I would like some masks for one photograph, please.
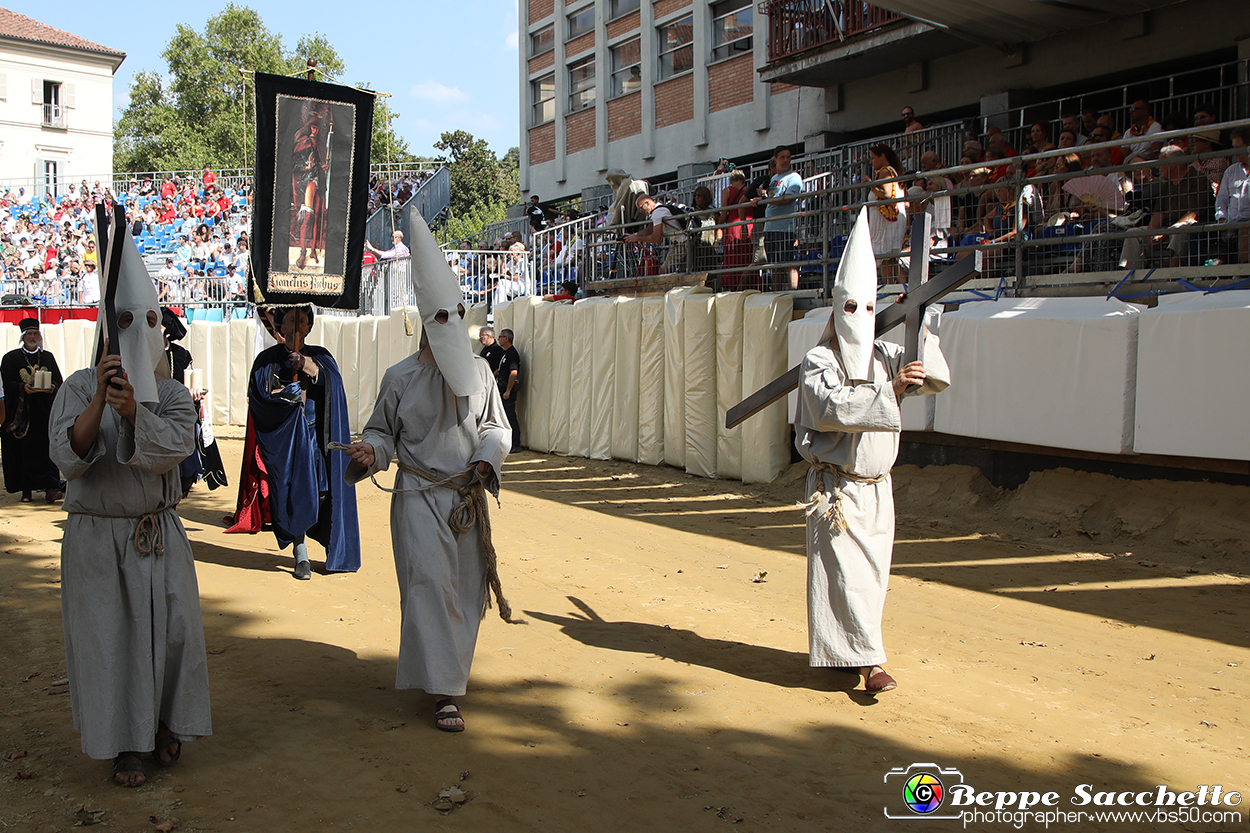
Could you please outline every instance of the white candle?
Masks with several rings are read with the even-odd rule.
[[[50,371],[44,370],[37,370],[35,373],[35,382],[34,387],[40,389],[47,389],[51,387],[51,378]]]
[[[203,390],[203,385],[202,370],[197,368],[192,368],[190,371],[190,388],[193,390]]]

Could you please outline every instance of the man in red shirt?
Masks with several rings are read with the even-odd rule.
[[[210,167],[206,166],[202,178],[203,185],[206,190],[211,190],[216,182],[216,175],[212,172]]]
[[[162,185],[160,194],[163,199],[171,199],[175,196],[176,188],[172,179],[166,179]]]

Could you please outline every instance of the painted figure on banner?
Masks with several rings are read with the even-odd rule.
[[[95,365],[72,373],[56,396],[51,415],[51,456],[69,480],[64,505],[67,516],[61,551],[61,600],[71,709],[84,753],[95,759],[113,761],[113,782],[134,788],[146,782],[145,753],[164,767],[178,762],[185,742],[211,734],[208,672],[195,565],[191,547],[176,508],[183,493],[178,466],[194,449],[195,406],[188,388],[172,379],[166,359],[157,292],[130,233],[114,230],[122,248],[116,287],[102,303],[96,335]],[[118,345],[107,341],[105,323],[109,306],[116,312]]]
[[[896,682],[882,667],[886,660],[882,633],[882,619],[890,571],[895,525],[890,471],[898,455],[901,426],[901,400],[908,395],[938,392],[946,387],[949,376],[935,336],[926,340],[921,353],[926,360],[904,363],[902,346],[874,339],[878,281],[867,211],[864,207],[851,231],[833,288],[831,317],[819,344],[807,353],[801,365],[795,421],[797,451],[811,464],[806,483],[808,576],[809,660],[812,667],[831,667],[863,674],[866,691],[874,694],[896,688]]]

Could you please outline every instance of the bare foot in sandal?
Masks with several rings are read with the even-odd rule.
[[[166,767],[172,766],[179,760],[182,749],[182,742],[174,737],[172,733],[165,724],[161,723],[155,739],[154,756],[159,764]]]
[[[465,723],[453,697],[436,698],[434,716],[435,724],[438,729],[448,732],[462,732],[465,728]]]
[[[862,673],[865,679],[865,689],[870,695],[892,690],[897,687],[897,683],[879,664],[862,668]]]
[[[140,754],[136,752],[123,752],[114,759],[112,780],[115,785],[128,788],[140,787],[146,783],[146,773],[143,767]]]

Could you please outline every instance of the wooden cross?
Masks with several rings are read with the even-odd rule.
[[[980,274],[982,253],[977,250],[932,278],[928,276],[929,262],[931,216],[922,211],[913,222],[911,233],[912,243],[909,282],[906,293],[900,296],[898,302],[879,308],[875,316],[875,335],[876,339],[900,324],[905,324],[904,351],[904,364],[919,359],[919,339],[926,308]],[[800,381],[800,367],[796,366],[729,409],[726,415],[726,428],[732,428],[797,388]]]

